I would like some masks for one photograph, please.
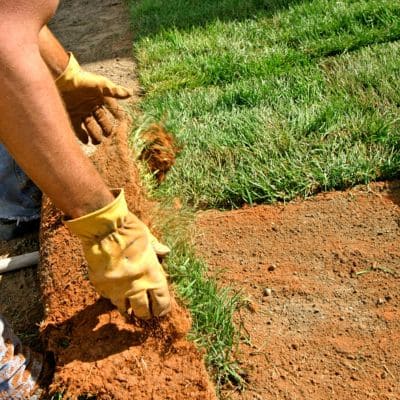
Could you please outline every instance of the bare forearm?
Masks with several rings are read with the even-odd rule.
[[[28,32],[27,36],[15,41],[9,40],[0,44],[0,81],[3,85],[0,100],[0,138],[18,163],[35,182],[54,202],[59,208],[72,217],[77,217],[100,208],[113,200],[112,195],[91,163],[82,152],[76,140],[53,80],[40,54],[37,40]]]
[[[69,55],[60,43],[52,33],[46,25],[41,30],[39,34],[39,45],[40,53],[42,57],[50,71],[54,79],[60,76],[64,71],[67,66],[69,59]]]

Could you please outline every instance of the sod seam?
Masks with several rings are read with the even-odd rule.
[[[173,199],[164,198],[154,213],[153,227],[162,233],[163,242],[169,246],[172,251],[166,258],[164,263],[172,283],[179,298],[190,311],[193,321],[192,329],[189,337],[197,346],[205,351],[205,361],[216,384],[217,393],[221,389],[222,385],[228,381],[232,382],[239,388],[244,388],[245,382],[241,376],[239,367],[234,357],[234,350],[239,341],[239,331],[233,322],[233,315],[242,302],[241,294],[228,287],[222,288],[218,287],[215,277],[209,274],[207,264],[196,255],[192,244],[194,216],[193,210],[187,209],[177,210],[173,205]],[[130,137],[130,144],[137,159],[145,144],[140,135],[154,121],[135,115],[135,128]],[[137,161],[141,176],[141,180],[149,197],[154,198],[157,191],[157,185],[155,176],[149,173],[144,162]]]

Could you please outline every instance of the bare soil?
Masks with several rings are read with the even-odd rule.
[[[240,288],[248,304],[236,315],[237,323],[242,325],[242,334],[246,342],[241,344],[237,352],[243,375],[247,382],[247,388],[243,393],[227,387],[223,394],[223,398],[248,400],[265,399],[316,399],[389,400],[400,399],[400,184],[400,182],[374,184],[344,192],[325,193],[305,201],[297,201],[284,205],[260,206],[229,212],[207,211],[198,214],[196,244],[198,253],[206,259],[213,273],[218,273],[220,284]]]

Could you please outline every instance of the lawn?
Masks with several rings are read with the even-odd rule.
[[[194,1],[172,0],[168,2],[143,0],[130,2],[136,35],[135,52],[139,64],[140,80],[145,92],[141,107],[145,119],[163,120],[169,130],[175,134],[182,147],[176,166],[158,191],[160,196],[179,197],[184,203],[197,208],[222,207],[238,207],[245,203],[266,203],[310,195],[319,191],[343,188],[373,180],[394,178],[400,170],[400,143],[398,110],[400,99],[399,89],[400,73],[400,2],[388,0],[245,1]]]
[[[164,204],[178,197],[184,210],[239,207],[244,204],[270,203],[376,180],[395,178],[400,170],[400,120],[398,116],[400,101],[400,2],[391,0],[317,0],[311,1],[241,0],[169,0],[129,0],[135,36],[134,52],[139,66],[139,78],[144,92],[136,122],[140,131],[147,122],[162,121],[175,136],[182,148],[175,166],[166,179],[153,193]],[[203,262],[197,259],[190,245],[189,221],[181,212],[177,220],[164,220],[165,239],[173,250],[167,261],[168,271],[178,292],[192,312],[194,325],[192,337],[199,345],[207,349],[207,361],[218,384],[228,381],[241,384],[239,369],[232,357],[232,348],[239,338],[231,316],[241,299],[227,290],[221,290]]]

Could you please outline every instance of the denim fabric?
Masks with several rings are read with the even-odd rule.
[[[41,192],[27,176],[8,153],[4,146],[0,142],[0,219],[5,219],[15,221],[30,221],[40,218],[41,196]]]

